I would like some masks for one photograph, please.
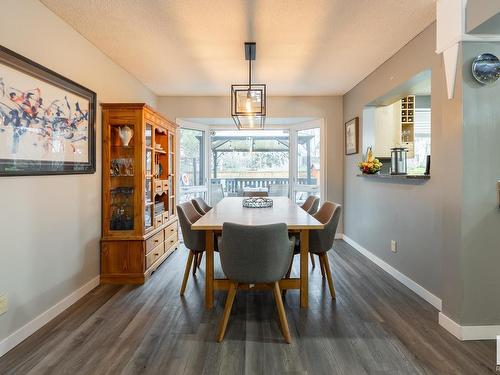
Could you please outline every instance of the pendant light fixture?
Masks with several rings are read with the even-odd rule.
[[[256,58],[256,42],[245,42],[245,58],[249,63],[249,77],[248,84],[239,84],[231,85],[231,114],[238,129],[263,129],[266,115],[266,84],[252,84],[252,63]]]

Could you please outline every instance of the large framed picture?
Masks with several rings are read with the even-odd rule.
[[[6,48],[0,46],[0,176],[95,173],[96,166],[95,141],[96,93]]]
[[[355,117],[355,118],[345,123],[345,155],[357,154],[359,151],[359,117]]]

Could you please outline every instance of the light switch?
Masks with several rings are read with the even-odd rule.
[[[397,252],[397,242],[395,240],[391,240],[391,251],[395,253]]]

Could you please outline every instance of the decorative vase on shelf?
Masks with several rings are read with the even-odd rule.
[[[125,125],[125,126],[118,127],[118,133],[123,147],[124,146],[128,146],[133,135],[133,131],[129,126]]]

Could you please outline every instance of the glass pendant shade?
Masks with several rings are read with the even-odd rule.
[[[263,129],[266,112],[266,85],[262,84],[252,84],[251,86],[247,85],[231,85],[231,113],[236,125],[240,129]]]

